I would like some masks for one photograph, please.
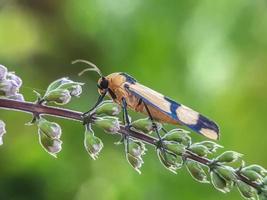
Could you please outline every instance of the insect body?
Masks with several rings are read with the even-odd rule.
[[[134,78],[124,73],[113,73],[98,81],[99,87],[100,85],[99,92],[102,95],[104,88],[101,88],[101,83],[106,81],[108,82],[109,96],[118,104],[122,105],[123,99],[125,99],[128,107],[134,111],[143,113],[147,115],[148,114],[145,105],[147,105],[153,119],[163,123],[175,124],[179,124],[184,125],[188,127],[194,131],[199,133],[211,139],[218,139],[219,133],[219,129],[217,125],[212,121],[195,111],[183,105],[178,103],[163,95],[137,82]]]
[[[109,75],[104,77],[96,66],[91,63],[81,60],[77,60],[84,62],[93,66],[95,71],[99,73],[101,77],[98,82],[98,90],[100,94],[98,101],[92,110],[101,103],[105,96],[107,95],[115,102],[121,105],[125,111],[127,124],[129,125],[129,119],[127,119],[127,107],[137,112],[143,113],[149,116],[152,121],[156,120],[162,123],[182,125],[186,126],[194,131],[203,135],[211,139],[219,139],[219,129],[217,125],[212,121],[195,111],[183,105],[178,103],[163,95],[139,83],[132,77],[125,73],[113,73]],[[92,70],[91,68],[86,70]]]

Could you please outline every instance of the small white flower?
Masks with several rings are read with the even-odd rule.
[[[71,95],[70,95],[69,91],[65,90],[62,94],[63,95],[59,97],[60,102],[61,104],[65,104],[69,103],[71,99]]]
[[[52,143],[52,145],[47,147],[50,153],[55,154],[59,153],[62,149],[62,143],[64,142],[60,141],[62,140],[54,139]]]
[[[6,134],[5,124],[1,119],[0,121],[0,147],[3,143],[3,138],[4,134]]]
[[[8,79],[15,81],[19,89],[22,85],[22,81],[21,78],[16,75],[14,74],[16,73],[10,72],[9,72],[6,77]]]
[[[51,130],[51,136],[54,138],[60,138],[62,133],[62,130],[60,126],[56,123],[51,123],[51,128],[52,132]]]
[[[6,79],[7,80],[3,80],[0,84],[0,94],[1,94],[8,97],[11,96],[15,95],[18,92],[19,88],[17,84],[14,80],[10,80]]]
[[[76,96],[76,97],[80,96],[82,92],[82,88],[81,85],[76,85],[71,88],[73,89],[70,89],[70,95],[72,96]]]
[[[23,102],[25,101],[24,98],[24,96],[22,94],[18,93],[14,94],[16,95],[10,96],[7,98],[11,99]]]
[[[0,80],[2,80],[6,78],[7,70],[7,68],[0,64]]]

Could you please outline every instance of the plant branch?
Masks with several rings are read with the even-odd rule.
[[[0,108],[4,109],[21,111],[29,113],[35,115],[47,115],[68,119],[78,121],[83,121],[81,112],[55,107],[48,106],[30,102],[24,102],[7,99],[1,99],[0,97]],[[137,131],[130,130],[130,131],[123,126],[120,126],[119,134],[124,135],[129,135],[130,137],[138,139],[151,145],[156,146],[158,141],[159,140],[155,138],[144,134]],[[183,155],[184,158],[193,160],[201,164],[209,167],[213,162],[212,160],[198,156],[187,149],[185,155]],[[250,180],[240,174],[240,173],[236,172],[235,175],[238,179],[244,182],[254,188],[259,192],[260,192],[261,185],[250,181]]]

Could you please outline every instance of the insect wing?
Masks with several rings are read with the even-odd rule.
[[[147,104],[155,108],[164,114],[166,114],[173,119],[179,123],[188,127],[194,131],[203,135],[211,139],[219,139],[219,129],[215,122],[211,121],[206,117],[193,110],[190,108],[178,103],[151,89],[139,83],[127,85],[128,90],[134,95],[140,98]]]

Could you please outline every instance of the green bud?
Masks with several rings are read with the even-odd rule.
[[[224,163],[228,163],[235,162],[244,155],[241,154],[233,151],[226,151],[215,159],[216,162]]]
[[[128,148],[129,152],[128,153],[135,157],[139,157],[145,154],[146,149],[144,144],[142,142],[135,140],[133,140],[129,139],[128,144]]]
[[[209,151],[207,147],[203,145],[197,144],[198,143],[191,145],[189,148],[192,152],[198,155],[198,156],[205,157],[209,154]]]
[[[58,90],[53,90],[49,92],[45,95],[43,99],[48,102],[55,102],[57,104],[62,105],[66,104],[70,102],[71,98],[70,92],[68,90],[60,89],[56,89]]]
[[[93,130],[89,129],[88,128],[85,132],[84,139],[84,146],[86,150],[91,157],[94,160],[98,158],[99,154],[104,146],[102,142],[98,137],[94,136],[94,134]]]
[[[141,173],[140,168],[141,168],[144,162],[143,161],[141,157],[136,157],[128,153],[127,152],[126,156],[129,163],[140,175]]]
[[[186,150],[184,145],[174,142],[164,142],[164,146],[166,149],[167,150],[172,152],[179,156],[182,156],[185,152]]]
[[[154,132],[153,125],[152,121],[148,118],[142,118],[144,119],[139,119],[131,123],[132,127],[133,127],[137,130],[139,130],[145,133],[151,133],[153,130]],[[162,127],[162,125],[161,124],[156,122],[157,128],[159,131]]]
[[[263,176],[267,175],[267,170],[261,166],[259,165],[254,165],[256,164],[252,165],[251,165],[244,168],[244,169],[249,170],[250,170],[254,171]]]
[[[159,149],[157,149],[157,153],[160,161],[167,169],[176,174],[176,171],[182,167],[183,163],[183,159],[179,156],[174,155],[169,153],[165,151],[165,152]]]
[[[244,198],[252,200],[256,200],[257,198],[257,191],[252,187],[242,181],[238,180],[236,183],[239,191]]]
[[[173,130],[172,130],[168,133],[164,135],[163,139],[167,141],[174,141],[182,144],[186,146],[192,145],[191,144],[191,138],[188,134],[189,132],[182,129],[175,129]]]
[[[49,137],[53,139],[57,138],[58,140],[61,137],[62,131],[60,126],[56,123],[47,121],[46,119],[42,118],[41,118],[37,121],[37,125],[40,130],[41,131]]]
[[[98,127],[102,129],[104,129],[105,132],[112,133],[117,133],[120,129],[120,124],[119,119],[115,117],[105,116],[103,117],[98,117],[95,121],[94,119],[94,124]]]
[[[218,190],[224,193],[228,193],[232,189],[233,183],[232,181],[227,181],[216,172],[215,171],[211,171],[211,181],[214,187]]]
[[[267,177],[266,175],[263,179],[263,183],[267,188]]]
[[[104,114],[106,115],[115,116],[119,115],[120,111],[121,111],[121,107],[117,104],[111,101],[106,101],[101,104],[101,105],[96,108],[95,113],[98,115]]]
[[[186,166],[191,176],[197,181],[203,183],[209,183],[208,178],[207,180],[207,175],[203,168],[202,169],[201,165],[196,162],[191,160],[187,160],[186,162]]]
[[[235,181],[236,179],[235,173],[234,169],[228,166],[218,166],[213,170],[218,174],[227,181]]]
[[[243,168],[245,169],[242,169],[240,173],[244,176],[248,178],[250,181],[255,182],[261,184],[263,182],[263,178],[260,174],[255,171],[249,169]]]
[[[62,147],[62,141],[57,138],[52,138],[50,137],[39,128],[38,131],[39,137],[39,141],[41,145],[45,150],[47,152],[51,155],[55,157],[57,157],[57,153],[59,153],[61,151]]]
[[[0,146],[3,145],[3,137],[6,133],[5,124],[1,119],[0,122]],[[1,64],[0,66],[1,68]]]
[[[204,142],[196,143],[204,146],[206,146],[211,153],[215,153],[216,152],[218,148],[223,148],[223,146],[219,145],[216,143],[212,141],[202,141]]]
[[[58,79],[53,82],[49,85],[47,89],[46,94],[56,89],[57,89],[61,86],[67,83],[71,83],[72,81],[65,77],[64,78]]]

